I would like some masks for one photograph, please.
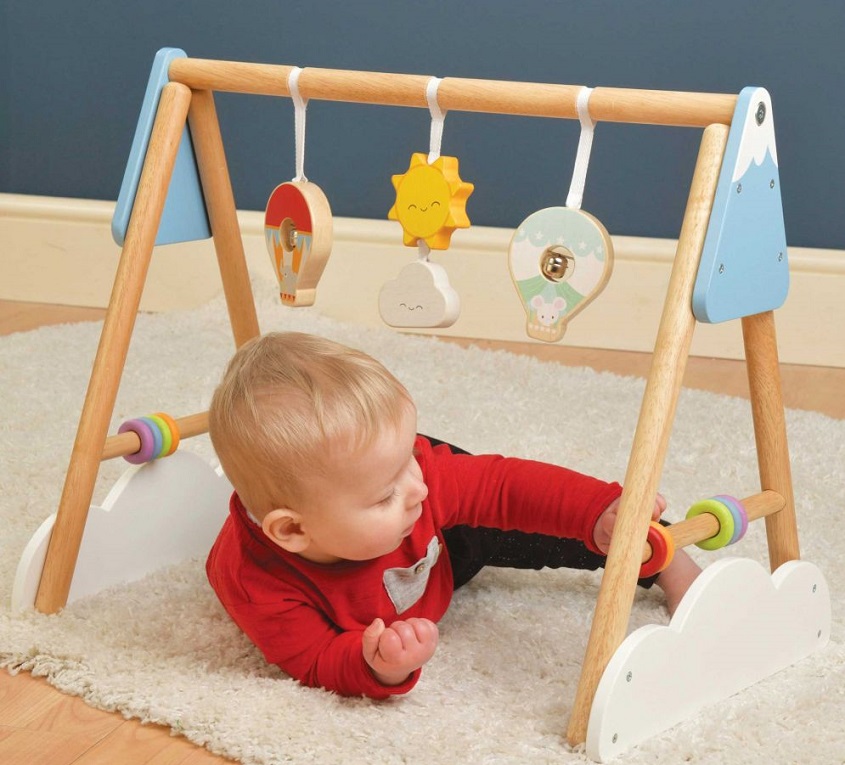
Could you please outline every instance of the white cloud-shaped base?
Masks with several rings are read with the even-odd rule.
[[[728,557],[709,566],[692,585],[668,626],[649,625],[632,632],[614,654],[599,684],[590,716],[587,738],[587,756],[602,763],[638,743],[696,714],[701,708],[721,700],[802,659],[827,644],[831,623],[830,595],[826,581],[817,567],[807,561],[790,561],[770,575],[757,561]]]
[[[190,452],[179,450],[169,457],[129,468],[113,486],[101,506],[91,505],[69,595],[68,602],[96,593],[114,585],[137,580],[157,569],[194,557],[207,555],[227,515],[232,486],[226,478],[203,458]],[[33,607],[56,515],[53,514],[44,521],[25,548],[18,566],[12,592],[12,610]]]

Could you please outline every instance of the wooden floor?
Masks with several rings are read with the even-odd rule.
[[[172,737],[168,729],[125,720],[119,715],[92,709],[78,699],[61,694],[44,681],[22,673],[13,677],[0,670],[0,763],[7,765],[187,765],[219,765],[230,761],[210,754],[180,738]],[[818,411],[845,420],[845,369],[817,367],[785,366],[782,371],[785,404],[789,407]],[[568,348],[563,346],[542,346],[526,343],[497,343],[484,341],[481,347],[502,348],[569,365],[587,366],[620,374],[646,376],[650,357],[646,354]],[[49,324],[97,320],[103,317],[103,310],[0,301],[0,336]],[[685,386],[738,396],[748,396],[744,366],[741,362],[694,358],[688,362]]]

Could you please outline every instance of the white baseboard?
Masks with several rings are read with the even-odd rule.
[[[0,194],[0,299],[91,306],[107,306],[120,251],[109,235],[114,203],[109,202]],[[609,285],[593,304],[572,321],[562,342],[573,346],[640,351],[652,351],[675,248],[675,241],[614,236],[615,266]],[[786,305],[776,313],[781,360],[786,363],[845,367],[845,251],[789,248],[791,287]],[[457,324],[437,334],[490,339],[526,341],[524,314],[508,273],[507,251],[512,233],[509,229],[474,227],[454,233],[451,249],[432,258],[444,266],[463,303]],[[379,288],[417,255],[416,251],[402,246],[398,224],[386,221],[335,218],[333,251],[318,289],[317,307],[324,315],[370,325],[381,324],[377,306]],[[154,255],[142,301],[142,310],[163,311],[200,306],[221,291],[221,283],[211,240],[158,248]],[[740,359],[743,354],[739,321],[718,325],[698,325],[693,343],[693,355]],[[250,273],[273,279],[263,237],[263,213],[242,211],[239,216]]]

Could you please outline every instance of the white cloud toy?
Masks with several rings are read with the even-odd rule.
[[[384,284],[379,295],[379,312],[386,324],[399,328],[449,327],[457,320],[460,310],[460,300],[458,294],[450,285],[446,271],[442,266],[428,261],[418,260],[407,265],[401,270],[397,278]]]

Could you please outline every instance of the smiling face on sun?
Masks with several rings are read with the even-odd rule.
[[[424,239],[433,235],[445,224],[449,213],[449,186],[439,169],[426,164],[411,168],[401,179],[397,187],[396,214],[406,232],[415,237]]]
[[[403,244],[414,247],[421,239],[432,249],[447,249],[454,229],[469,227],[470,223],[466,213],[466,201],[474,189],[473,184],[462,181],[458,174],[458,160],[453,157],[440,157],[429,166],[426,154],[416,153],[412,155],[408,171],[404,174],[392,176],[392,181],[396,191],[396,202],[387,215],[389,219],[399,221],[404,231]]]

